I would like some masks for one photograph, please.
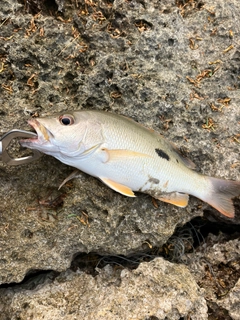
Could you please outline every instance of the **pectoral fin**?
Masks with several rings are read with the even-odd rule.
[[[135,196],[132,190],[128,187],[113,181],[107,178],[104,178],[100,177],[100,178],[107,186],[116,191],[126,196],[131,197],[135,197]]]
[[[186,207],[188,203],[189,197],[189,195],[184,193],[172,192],[173,193],[168,193],[161,195],[158,199],[164,202],[166,202],[174,205],[180,207]]]
[[[133,151],[125,149],[111,149],[113,150],[107,149],[102,149],[102,151],[106,152],[107,156],[107,160],[105,162],[122,160],[123,159],[127,159],[137,157],[152,157],[146,154]]]

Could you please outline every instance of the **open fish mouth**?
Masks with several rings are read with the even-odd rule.
[[[41,143],[41,144],[50,140],[50,137],[53,137],[53,134],[43,125],[36,119],[30,119],[29,121],[28,119],[28,124],[35,130],[36,136],[35,136],[31,138],[21,140],[20,142],[22,146],[27,146],[30,144],[37,143]]]

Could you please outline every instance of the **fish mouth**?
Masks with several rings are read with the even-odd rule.
[[[28,124],[34,129],[37,136],[31,138],[20,140],[21,145],[24,146],[28,146],[29,144],[33,144],[38,143],[42,144],[47,142],[51,140],[49,139],[54,137],[52,133],[43,125],[36,119],[30,119],[29,121],[28,119]]]

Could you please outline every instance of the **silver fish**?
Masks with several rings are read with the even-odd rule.
[[[190,194],[206,202],[227,217],[234,217],[234,207],[231,199],[240,195],[240,182],[215,178],[199,174],[194,170],[194,165],[190,160],[183,157],[174,145],[164,139],[159,133],[148,129],[126,117],[101,111],[90,111],[75,111],[49,118],[32,119],[27,122],[36,130],[38,137],[24,140],[20,143],[26,147],[38,150],[46,154],[53,156],[62,162],[98,178],[112,189],[124,195],[131,197],[135,196],[134,191],[139,191],[150,195],[157,199],[182,207],[186,207]]]

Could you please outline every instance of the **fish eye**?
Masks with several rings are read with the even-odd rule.
[[[67,126],[68,125],[72,125],[74,122],[74,118],[72,116],[68,115],[64,115],[59,117],[59,122],[63,125]]]

